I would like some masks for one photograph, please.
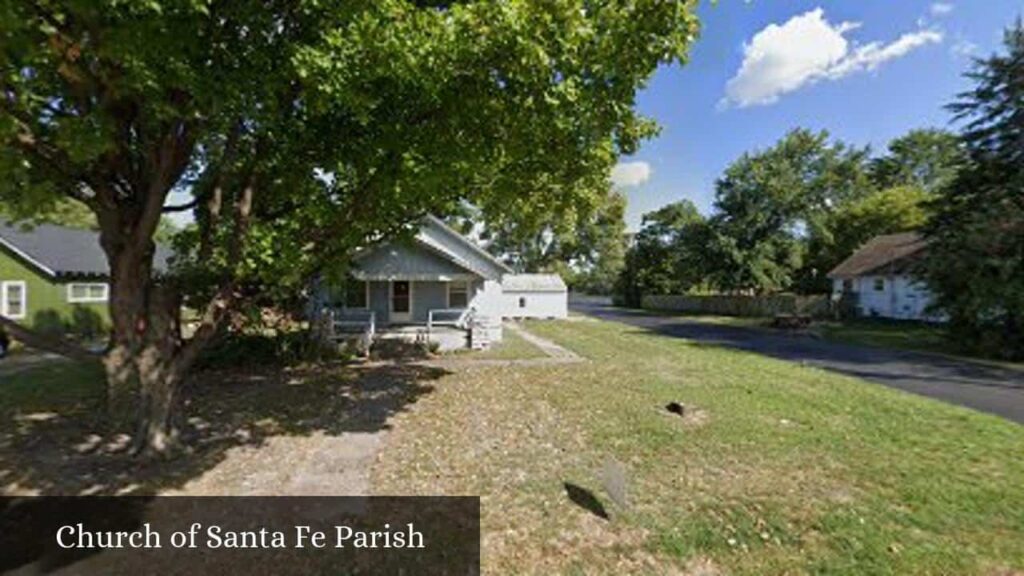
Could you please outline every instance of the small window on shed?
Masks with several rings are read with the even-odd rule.
[[[526,308],[527,305],[527,301],[525,297],[520,297],[518,301],[519,308]]]
[[[853,292],[853,281],[850,279],[845,279],[842,284],[843,292]]]
[[[874,286],[873,286],[875,291],[885,291],[885,282],[884,278],[875,278],[874,281]]]

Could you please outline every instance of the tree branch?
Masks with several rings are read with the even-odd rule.
[[[187,211],[193,209],[198,206],[199,202],[198,198],[189,202],[182,204],[177,205],[165,206],[161,209],[163,213],[171,213]]]
[[[30,347],[54,353],[81,363],[99,365],[102,356],[90,352],[74,343],[62,338],[43,335],[25,327],[10,319],[0,316],[0,331],[5,332],[17,340]]]

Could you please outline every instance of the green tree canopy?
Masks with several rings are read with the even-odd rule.
[[[718,264],[714,274],[715,284],[724,290],[761,292],[785,289],[794,283],[802,263],[804,249],[801,237],[821,234],[828,214],[841,204],[863,197],[873,189],[866,169],[867,149],[852,148],[841,142],[830,142],[828,132],[815,133],[797,128],[767,150],[746,154],[729,166],[716,184],[715,214],[711,223],[715,231],[711,246]]]
[[[245,285],[298,286],[309,271],[344,258],[356,247],[397,232],[426,212],[446,212],[466,200],[490,213],[560,208],[599,194],[618,153],[630,153],[655,127],[633,110],[636,92],[660,63],[680,61],[698,29],[691,2],[642,1],[593,3],[580,0],[434,3],[402,0],[225,2],[197,0],[98,0],[94,2],[0,2],[0,199],[25,214],[61,195],[79,200],[95,212],[111,271],[112,348],[105,358],[112,407],[136,405],[140,423],[136,446],[159,450],[174,443],[173,415],[181,382],[195,359],[246,293]],[[179,283],[153,275],[154,236],[163,213],[194,209],[197,226],[179,239]],[[189,304],[202,311],[198,328],[187,342],[175,330],[179,289],[196,287]],[[167,206],[168,193],[184,187],[196,200],[181,206]]]
[[[969,153],[970,163],[936,201],[937,213],[927,227],[930,244],[924,275],[937,297],[937,305],[949,314],[952,331],[957,340],[990,355],[1024,359],[1024,26],[1019,19],[1004,35],[1005,52],[979,61],[968,76],[976,84],[950,107],[964,126],[962,140]]]
[[[884,188],[899,186],[916,186],[930,193],[939,190],[951,182],[966,159],[966,155],[958,136],[945,130],[933,129],[911,130],[905,135],[891,141],[888,145],[886,154],[873,160],[871,166],[872,176],[879,187]]]
[[[875,192],[863,197],[841,205],[827,216],[818,234],[808,239],[807,264],[824,273],[828,272],[870,239],[878,235],[918,230],[925,224],[929,215],[928,205],[933,196],[916,186],[897,186]]]
[[[682,200],[643,215],[641,229],[634,237],[625,259],[625,266],[620,275],[616,289],[617,296],[628,305],[639,306],[644,295],[679,294],[689,291],[704,282],[708,266],[706,260],[707,222],[690,200]]]

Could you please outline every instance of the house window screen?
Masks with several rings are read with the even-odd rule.
[[[103,283],[73,283],[68,285],[68,301],[72,303],[97,302],[106,302],[108,299],[108,285]]]
[[[366,282],[356,281],[352,281],[346,284],[344,299],[344,304],[345,308],[354,309],[365,309],[368,307],[367,296],[367,286]]]
[[[468,283],[464,282],[454,282],[449,284],[448,299],[448,308],[457,308],[459,309],[468,307],[469,297]]]
[[[0,283],[0,312],[5,317],[11,319],[23,319],[26,315],[26,286],[25,282],[19,281]]]

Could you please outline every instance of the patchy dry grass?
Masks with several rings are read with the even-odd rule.
[[[529,359],[545,357],[544,352],[511,330],[505,329],[503,333],[502,341],[493,344],[490,349],[478,351],[466,350],[455,353],[468,359],[507,360]]]
[[[484,570],[489,573],[870,574],[1014,574],[1024,566],[1024,426],[813,368],[654,335],[626,325],[602,322],[532,323],[529,329],[592,360],[574,365],[482,368],[443,377],[432,394],[392,420],[394,429],[374,469],[375,491],[386,494],[478,494],[482,497]],[[626,508],[615,505],[606,488],[608,468],[625,470]],[[663,407],[672,400],[688,406],[685,418],[666,413]]]
[[[129,438],[108,429],[104,422],[104,383],[102,374],[64,362],[52,362],[0,378],[0,495],[174,494],[342,494],[366,492],[365,475],[380,435],[388,429],[390,417],[433,391],[433,381],[448,371],[412,364],[376,363],[290,367],[259,366],[248,370],[207,370],[192,376],[186,394],[182,431],[189,453],[174,459],[143,461],[125,454]]]

